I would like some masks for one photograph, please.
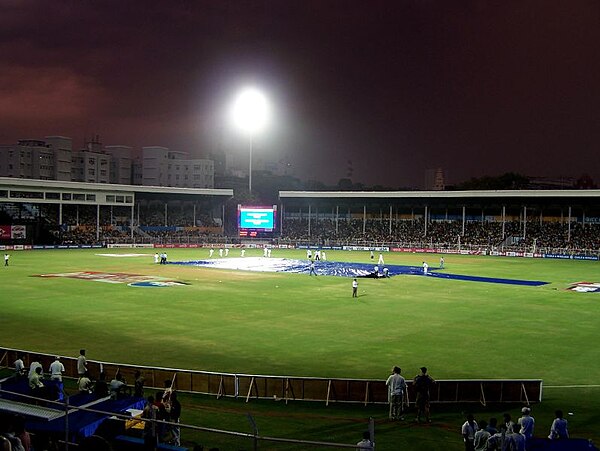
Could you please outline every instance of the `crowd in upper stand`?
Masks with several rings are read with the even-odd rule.
[[[508,221],[504,223],[504,236],[502,222],[478,221],[469,221],[465,223],[464,230],[462,221],[433,221],[427,224],[427,231],[423,219],[394,221],[368,219],[363,223],[363,219],[341,220],[337,222],[328,219],[310,222],[310,235],[308,219],[284,220],[281,238],[291,241],[310,241],[318,243],[396,243],[400,245],[419,247],[465,247],[474,246],[496,249],[502,247],[506,250],[532,251],[547,248],[571,250],[600,250],[600,226],[595,224],[570,223],[570,241],[568,223],[529,221],[525,224],[520,221]]]

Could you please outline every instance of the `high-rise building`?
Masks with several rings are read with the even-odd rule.
[[[442,168],[437,168],[433,169],[427,169],[425,173],[425,190],[430,191],[441,191],[445,190],[445,182],[444,173]]]
[[[110,146],[105,146],[104,151],[111,156],[110,171],[110,183],[117,184],[132,184],[132,177],[133,173],[132,168],[132,164],[133,160],[132,155],[133,150],[131,147],[122,145],[112,145]]]
[[[72,139],[68,137],[58,136],[47,136],[45,139],[47,145],[53,150],[54,164],[54,179],[61,181],[71,181],[72,163]]]

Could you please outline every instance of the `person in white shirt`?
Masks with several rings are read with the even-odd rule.
[[[50,376],[52,381],[53,380],[62,381],[62,374],[64,373],[65,369],[65,368],[61,361],[59,356],[56,356],[55,361],[50,365],[49,370]]]
[[[159,255],[160,254],[156,253],[154,255],[154,263],[157,264],[159,263]]]
[[[227,257],[229,253],[229,248],[225,248],[224,250],[225,254],[225,257]]]
[[[563,418],[563,414],[562,410],[555,410],[555,418],[552,423],[550,433],[551,434],[547,437],[552,440],[557,439],[568,439],[569,437],[568,428],[568,424],[567,420]]]
[[[383,255],[384,254],[380,253],[379,252],[378,265],[384,265],[384,260]]]
[[[240,253],[241,257],[245,257],[245,254],[246,250],[245,249],[241,249]]]
[[[264,258],[268,257],[268,250],[265,246],[263,249],[263,257],[266,257]]]
[[[77,368],[78,376],[81,377],[85,374],[88,368],[87,367],[87,361],[85,356],[86,352],[85,349],[80,349],[80,354],[77,359]]]
[[[521,426],[520,433],[525,436],[526,440],[529,440],[533,437],[535,421],[533,417],[530,414],[532,410],[528,407],[523,407],[522,410],[523,416],[518,420],[518,424]]]
[[[9,266],[9,261],[10,255],[6,253],[5,255],[4,253],[4,258],[5,266]]]
[[[22,377],[24,377],[26,372],[25,369],[24,360],[25,356],[22,354],[20,354],[17,359],[14,363],[15,370],[15,374],[17,378]]]
[[[370,432],[366,430],[363,434],[363,439],[359,442],[358,442],[356,446],[357,446],[356,451],[373,451],[374,449],[374,444],[370,439]]]
[[[422,265],[423,269],[423,274],[426,275],[427,275],[428,271],[428,264],[425,262],[424,261]]]
[[[326,253],[324,250],[321,253],[321,259],[322,261],[326,261],[327,260]]]
[[[28,375],[28,378],[31,378],[32,375],[36,373],[37,367],[42,368],[41,362],[35,361],[31,363]]]
[[[212,258],[214,253],[214,249],[210,248],[209,251],[209,258]]]
[[[352,296],[353,298],[358,297],[357,292],[358,287],[358,283],[356,278],[354,278],[352,284]]]
[[[474,442],[475,434],[479,427],[472,414],[468,414],[465,422],[462,426],[461,431],[465,445],[465,450],[474,450]]]
[[[309,249],[308,247],[306,256],[308,260],[312,259],[312,252],[310,248]]]
[[[219,248],[219,257],[222,258],[223,256],[223,249],[221,248]]]
[[[273,249],[269,248],[267,250],[267,257],[270,258],[271,256],[272,250]]]
[[[405,403],[405,396],[407,392],[407,385],[405,379],[401,374],[401,370],[398,366],[394,366],[392,370],[392,374],[387,378],[386,385],[388,388],[389,416],[389,420],[404,420],[403,413],[403,407]]]

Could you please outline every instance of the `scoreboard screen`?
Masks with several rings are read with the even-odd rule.
[[[276,205],[267,207],[265,206],[246,206],[238,205],[238,223],[239,235],[251,237],[263,236],[271,234],[276,230],[276,215],[277,209]]]

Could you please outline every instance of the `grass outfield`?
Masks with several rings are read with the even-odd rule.
[[[282,375],[385,378],[393,364],[401,366],[406,377],[412,377],[423,364],[429,367],[433,378],[543,378],[545,386],[600,384],[600,348],[598,344],[600,294],[586,294],[564,291],[570,283],[580,281],[600,282],[599,262],[460,256],[446,255],[446,273],[547,281],[550,285],[530,287],[450,280],[413,276],[396,276],[385,280],[359,279],[359,300],[351,298],[351,278],[275,273],[259,273],[153,264],[153,250],[100,250],[12,251],[9,268],[1,268],[0,335],[3,346],[76,356],[80,347],[86,347],[89,359],[196,369]],[[62,278],[39,278],[32,275],[78,271],[101,271],[163,276],[189,282],[189,286],[155,289]],[[544,398],[560,404],[549,408],[587,412],[580,424],[599,424],[598,389],[546,388]],[[424,260],[437,267],[438,255],[385,254],[386,264],[419,265]],[[369,262],[368,252],[327,251],[328,260]],[[207,250],[169,249],[170,261],[207,258]],[[273,257],[304,258],[304,251],[274,250]],[[142,257],[102,257],[98,253],[147,253]],[[590,437],[598,434],[592,426],[579,428]],[[248,250],[246,256],[260,256],[260,250]],[[542,422],[542,435],[550,427]]]

